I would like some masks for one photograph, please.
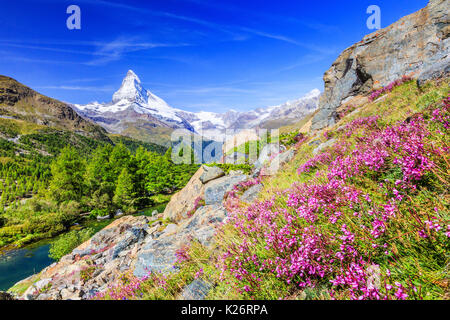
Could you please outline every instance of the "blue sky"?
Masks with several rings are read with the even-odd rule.
[[[282,103],[299,97],[315,88],[323,90],[322,76],[341,52],[370,32],[366,25],[368,5],[377,4],[381,9],[381,23],[383,28],[403,17],[426,6],[428,0],[371,0],[323,1],[185,0],[144,1],[126,0],[20,0],[14,1],[0,0],[0,74],[10,76],[44,94],[70,103],[109,102],[114,91],[118,89],[128,69],[134,70],[140,77],[145,87],[165,100],[172,106],[192,111],[200,110],[222,112],[229,109],[244,110]],[[81,30],[68,30],[66,26],[67,6],[75,4],[81,8]]]

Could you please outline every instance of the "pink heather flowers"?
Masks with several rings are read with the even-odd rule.
[[[197,197],[194,201],[194,208],[187,212],[187,216],[190,217],[192,217],[198,209],[199,208],[205,205],[205,202],[203,198],[201,197]]]
[[[332,147],[303,164],[298,170],[299,174],[312,173],[316,170],[326,170],[326,182],[313,176],[307,183],[296,183],[286,190],[280,192],[271,200],[257,202],[248,207],[233,206],[229,208],[229,224],[239,233],[238,240],[230,244],[221,259],[222,275],[230,274],[239,292],[250,296],[262,290],[259,279],[272,274],[287,284],[298,288],[315,287],[327,281],[330,285],[329,294],[334,297],[344,294],[352,299],[406,299],[411,296],[412,285],[389,284],[391,275],[390,270],[385,270],[385,284],[379,287],[368,285],[369,275],[367,270],[373,259],[396,259],[395,252],[390,246],[393,235],[397,237],[400,232],[398,221],[399,217],[408,221],[411,231],[423,238],[429,238],[430,234],[450,236],[450,226],[437,216],[421,217],[408,208],[412,218],[404,217],[405,211],[400,211],[408,197],[416,191],[424,176],[437,167],[431,156],[443,153],[427,140],[431,133],[431,127],[440,124],[439,130],[448,134],[449,104],[447,98],[440,107],[433,111],[429,120],[419,113],[406,121],[383,127],[377,117],[360,118],[349,123],[344,130],[342,138]],[[367,177],[381,177],[389,172],[397,172],[396,179],[381,179],[375,185],[380,195],[375,196],[362,192],[354,186],[354,181]],[[384,88],[384,93],[410,79],[406,77]],[[355,137],[353,146],[345,139]],[[254,250],[261,246],[265,251]]]
[[[375,100],[383,94],[386,93],[391,92],[394,88],[399,86],[406,82],[410,81],[413,79],[412,78],[408,76],[404,76],[400,79],[396,80],[392,82],[388,85],[387,86],[380,89],[372,92],[369,97],[369,101],[373,101]]]

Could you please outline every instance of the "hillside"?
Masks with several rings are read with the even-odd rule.
[[[105,216],[114,215],[119,211],[130,213],[167,202],[173,192],[183,187],[198,166],[183,165],[179,166],[172,163],[166,147],[119,135],[108,135],[103,128],[81,117],[68,105],[40,94],[8,77],[0,77],[0,245],[0,250],[13,247],[19,247],[39,240],[53,237],[69,230],[74,223]]]
[[[357,106],[348,114],[341,114],[341,120],[332,128],[307,135],[278,156],[268,160],[255,178],[239,173],[226,174],[217,168],[202,167],[180,193],[173,197],[163,214],[152,218],[122,218],[59,262],[35,277],[17,285],[21,293],[38,279],[42,281],[26,290],[24,297],[28,299],[78,298],[113,299],[291,299],[448,299],[448,272],[445,261],[450,246],[448,213],[449,205],[448,153],[450,80],[446,78],[418,87],[415,81],[407,81],[376,99]],[[76,284],[85,294],[50,290],[40,294],[39,285],[51,283],[53,287],[63,288],[74,276],[64,275],[69,265],[71,273],[83,272],[85,280]],[[278,159],[283,166],[273,172],[273,163]],[[368,280],[372,275],[380,278],[371,286]],[[136,231],[119,233],[123,229]],[[99,260],[109,262],[104,266]]]
[[[105,130],[98,126],[84,119],[75,112],[71,107],[66,104],[42,95],[23,85],[11,78],[0,75],[0,118],[20,120],[42,126],[45,126],[61,130],[68,130],[87,137],[102,141],[108,141]]]
[[[72,208],[74,200],[96,212],[100,209],[112,212],[119,207],[131,214],[117,219],[73,250],[66,245],[58,256],[59,261],[8,289],[16,298],[28,300],[149,300],[171,299],[192,300],[332,300],[449,300],[450,200],[449,148],[450,142],[450,87],[447,7],[445,0],[431,0],[427,7],[364,39],[343,52],[324,75],[325,89],[316,112],[283,128],[279,138],[258,145],[257,161],[246,164],[211,164],[198,167],[185,165],[175,166],[168,158],[170,154],[160,157],[140,149],[134,154],[126,153],[123,145],[98,149],[87,165],[77,160],[72,149],[65,150],[53,165],[49,196],[62,208]],[[172,195],[163,211],[146,216],[132,216],[136,201],[153,201],[149,194]],[[121,90],[118,98],[128,97],[129,91]],[[247,143],[234,150],[247,152]]]

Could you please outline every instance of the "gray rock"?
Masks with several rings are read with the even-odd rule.
[[[165,237],[162,237],[158,239],[153,239],[145,245],[138,256],[135,267],[134,272],[133,272],[135,276],[141,278],[147,276],[151,272],[161,272],[165,274],[176,271],[173,267],[176,260],[176,248],[174,245],[175,239],[175,235]]]
[[[445,60],[430,66],[420,74],[417,80],[418,86],[422,86],[426,81],[441,78],[447,76],[450,74],[450,57],[448,57]]]
[[[449,62],[448,58],[450,43],[448,23],[448,0],[430,0],[426,8],[405,17],[390,26],[367,35],[359,42],[350,47],[343,52],[324,75],[325,89],[319,101],[319,110],[312,120],[312,130],[318,130],[335,124],[337,109],[347,98],[367,95],[371,90],[380,88],[405,75],[419,76],[419,82],[435,77],[440,75],[439,70],[448,70]]]
[[[118,209],[120,210],[117,210],[115,214],[115,218],[118,218],[124,216],[125,214],[122,210]]]
[[[182,300],[204,300],[205,298],[208,294],[212,287],[211,284],[199,279],[196,279],[190,284],[184,288],[181,294],[179,299]]]
[[[269,144],[265,146],[264,146],[259,155],[258,160],[254,163],[254,167],[257,169],[262,168],[266,162],[270,159],[272,155],[280,153],[280,146],[276,144]]]
[[[132,227],[130,231],[128,231],[124,239],[117,244],[114,248],[113,254],[112,255],[112,259],[114,259],[118,257],[120,253],[121,252],[125,250],[135,243],[143,240],[147,234],[145,230],[141,228],[136,227]]]
[[[212,244],[212,241],[215,234],[215,228],[211,226],[206,226],[197,230],[193,233],[193,238],[199,241],[203,246],[208,247]]]
[[[76,256],[83,257],[91,254],[92,250],[89,248],[85,249],[82,250],[76,249],[72,251],[72,256],[74,257]]]
[[[294,158],[295,154],[295,153],[294,149],[290,149],[287,151],[279,154],[272,160],[271,161],[267,169],[266,173],[267,175],[271,175],[277,173],[283,165],[290,161]]]
[[[164,230],[164,233],[169,234],[176,232],[178,227],[177,226],[176,224],[168,224]]]
[[[262,184],[258,184],[251,187],[247,190],[244,193],[239,199],[245,203],[250,204],[254,202],[257,198],[263,187],[263,185]]]
[[[34,284],[34,287],[39,291],[50,285],[52,281],[52,279],[43,279],[38,281]]]
[[[97,220],[99,221],[103,221],[111,219],[110,218],[110,216],[108,215],[104,216],[97,216]]]
[[[202,183],[205,184],[210,181],[221,177],[225,175],[224,171],[218,167],[217,166],[211,167],[207,166],[203,166],[204,170],[203,174],[199,178]]]
[[[241,182],[248,180],[248,176],[244,175],[237,175],[235,176],[227,176],[211,181],[205,185],[205,201],[206,205],[210,205],[220,203],[222,202],[224,197],[225,193],[232,190],[234,186]]]

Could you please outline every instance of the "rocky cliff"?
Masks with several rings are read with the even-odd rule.
[[[430,0],[428,6],[421,10],[403,18],[386,28],[368,35],[361,41],[346,49],[338,58],[324,76],[325,90],[319,101],[319,111],[313,120],[312,129],[317,130],[334,124],[336,119],[336,111],[342,104],[351,103],[352,98],[357,98],[383,86],[405,75],[409,75],[421,81],[437,77],[450,71],[449,42],[450,29],[449,22],[449,0]]]

